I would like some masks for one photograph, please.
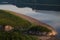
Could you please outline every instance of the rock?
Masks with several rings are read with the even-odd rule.
[[[11,27],[13,26],[8,25],[5,26],[5,31],[10,31],[15,28]]]

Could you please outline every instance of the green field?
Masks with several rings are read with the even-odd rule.
[[[3,10],[0,10],[0,25],[9,25],[15,28],[11,31],[7,32],[3,30],[0,30],[0,40],[37,40],[37,37],[35,37],[32,35],[23,34],[22,32],[26,30],[28,30],[32,29],[30,30],[34,29],[34,31],[37,27],[37,30],[42,31],[40,32],[49,32],[50,30],[44,27],[40,26],[38,28],[37,24],[36,26],[31,23],[28,21],[24,19],[19,17],[12,14],[9,13],[11,12],[7,12]],[[47,31],[47,30],[48,30],[49,31]]]

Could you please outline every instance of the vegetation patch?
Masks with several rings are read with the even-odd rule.
[[[1,10],[0,11],[0,25],[10,25],[14,27],[16,26],[21,27],[28,27],[32,24],[30,22],[24,19],[14,15],[9,13],[10,12],[8,12]]]
[[[39,31],[39,32],[50,32],[50,30],[44,27],[41,26],[37,26],[37,25],[36,26],[29,22],[28,20],[23,19],[24,18],[18,17],[18,16],[14,15],[9,12],[7,12],[3,10],[0,10],[0,40],[37,40],[37,37],[33,37],[33,35],[24,34],[24,32],[26,32],[27,29],[27,32],[28,32],[28,30],[31,30],[31,31],[36,31],[36,32]],[[6,28],[7,30],[11,30],[11,31],[6,31],[3,29]],[[1,30],[1,27],[3,30]],[[9,29],[7,29],[8,27]],[[8,25],[6,26],[6,25]],[[3,28],[4,27],[4,28]],[[12,28],[13,28],[13,29]],[[12,30],[11,30],[12,29]]]

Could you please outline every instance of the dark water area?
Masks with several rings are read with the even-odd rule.
[[[60,11],[60,0],[0,0],[0,4],[12,4],[17,6],[18,7],[30,7],[34,9],[41,10],[51,10],[56,11]]]
[[[15,5],[18,7],[30,7],[36,10],[49,10],[56,11],[60,11],[60,6],[54,6],[42,5],[33,5],[25,4],[27,5],[23,4],[17,5],[19,4]]]

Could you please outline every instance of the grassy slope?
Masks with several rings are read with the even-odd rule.
[[[11,14],[8,12],[1,10],[0,11],[0,25],[10,25],[14,27],[15,29],[15,27],[18,28],[17,27],[21,29],[21,28],[25,28],[25,29],[31,26],[32,24],[28,21],[19,17],[16,16]],[[31,36],[25,35],[24,35],[17,29],[16,29],[11,32],[7,32],[3,31],[0,30],[0,40],[36,40],[36,38]],[[17,31],[16,32],[16,30],[17,30]]]
[[[0,25],[9,25],[14,26],[18,26],[22,27],[20,26],[24,27],[28,26],[27,27],[31,25],[31,23],[26,20],[16,16],[11,14],[8,12],[6,12],[2,10],[0,10]]]
[[[22,29],[22,28],[26,30],[27,28],[30,28],[35,30],[37,28],[37,30],[39,30],[43,32],[44,31],[48,32],[48,31],[51,31],[48,29],[44,27],[41,26],[35,26],[35,25],[33,25],[32,23],[29,22],[30,22],[22,18],[19,17],[12,14],[10,14],[10,12],[6,12],[6,11],[0,10],[0,25],[10,25],[13,26],[15,29],[10,32],[2,31],[0,30],[0,40],[36,40],[37,39],[37,37],[34,37],[32,35],[25,35],[25,34],[22,34],[22,32],[20,32],[25,30],[19,30]],[[18,30],[17,28],[19,28]],[[33,25],[33,26],[32,25]],[[47,30],[48,30],[48,31]]]

